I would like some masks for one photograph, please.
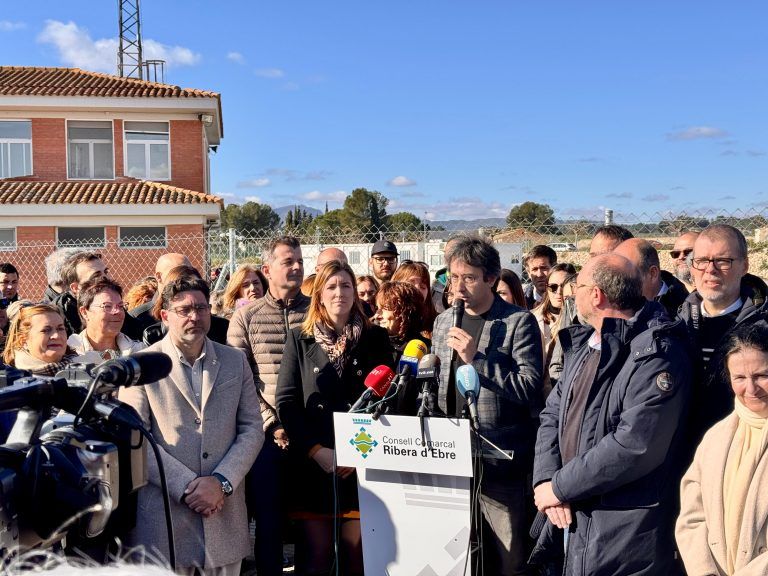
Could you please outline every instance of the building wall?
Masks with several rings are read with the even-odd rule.
[[[198,120],[174,120],[170,119],[170,146],[171,180],[163,182],[170,185],[195,191],[206,192],[205,162],[207,161],[207,151],[204,144],[202,123]],[[32,134],[33,178],[41,180],[67,180],[67,146],[66,123],[64,118],[32,118]],[[115,178],[124,178],[124,152],[123,119],[113,119],[113,141]]]

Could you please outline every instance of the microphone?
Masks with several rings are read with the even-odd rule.
[[[466,400],[469,411],[471,427],[475,430],[479,430],[479,423],[476,402],[480,389],[480,383],[478,375],[474,367],[470,365],[461,365],[456,372],[456,385],[459,392]]]
[[[407,364],[409,366],[411,374],[416,374],[419,363],[423,356],[429,352],[427,346],[421,340],[413,339],[408,342],[405,347],[402,355],[399,361],[398,368],[398,374],[402,374],[405,367]]]
[[[16,380],[13,384],[0,389],[0,412],[25,408],[38,409],[54,404],[55,399],[59,398],[68,388],[67,382],[64,378],[44,379],[31,376]]]
[[[439,384],[440,366],[441,362],[439,357],[434,354],[427,354],[419,361],[416,379],[418,381],[423,381],[421,393],[421,403],[416,416],[422,417],[428,414],[431,416],[436,415],[444,415],[438,406],[436,395],[437,388]]]
[[[408,383],[417,370],[419,361],[428,351],[427,347],[421,340],[413,339],[406,344],[402,355],[398,364],[398,372],[397,376],[384,395],[385,400],[377,405],[372,415],[373,419],[378,419],[382,413],[387,411],[392,400],[397,396],[396,411],[400,413],[406,410],[406,401],[404,392]]]
[[[367,406],[372,397],[380,398],[384,396],[395,376],[394,372],[387,365],[379,365],[372,370],[366,377],[364,383],[366,389],[359,398],[352,406],[349,411],[351,413],[360,411]]]
[[[456,327],[461,328],[462,324],[465,307],[465,302],[460,299],[454,299],[452,306],[452,327]]]
[[[154,382],[166,377],[172,369],[172,362],[169,356],[160,352],[139,352],[132,355],[107,361],[97,366],[94,371],[94,377],[98,377],[101,383],[111,388],[122,386],[126,387]]]

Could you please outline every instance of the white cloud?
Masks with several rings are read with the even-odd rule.
[[[309,201],[327,201],[340,203],[344,201],[348,194],[347,192],[342,190],[330,192],[322,192],[318,190],[314,190],[304,194],[300,195],[301,199]]]
[[[239,64],[244,64],[245,60],[244,56],[240,53],[235,51],[231,51],[230,53],[229,51],[226,57],[230,60]]]
[[[719,128],[707,126],[693,126],[678,131],[669,133],[666,135],[666,139],[670,141],[687,141],[703,139],[721,139],[728,136],[728,132]]]
[[[238,188],[261,188],[269,186],[271,184],[271,180],[265,177],[257,178],[238,182],[237,185]]]
[[[254,70],[254,74],[259,77],[271,79],[277,79],[285,77],[285,73],[283,70],[276,68],[262,68]]]
[[[15,22],[4,20],[0,20],[0,32],[10,32],[25,28],[26,24],[23,22]]]
[[[416,186],[417,182],[405,176],[396,176],[388,181],[387,185],[391,186],[400,187],[405,187]]]
[[[412,204],[404,206],[408,211],[418,215],[426,212],[428,220],[443,220],[454,219],[469,220],[483,218],[505,218],[511,209],[511,205],[495,202],[484,202],[478,197],[449,198],[448,201],[435,204]]]
[[[48,20],[43,30],[37,38],[38,42],[53,45],[57,51],[60,59],[64,64],[89,70],[116,73],[116,60],[119,43],[117,38],[106,38],[93,40],[86,29],[80,27],[72,21],[66,23],[54,20]],[[158,59],[165,60],[168,66],[187,66],[196,64],[200,60],[200,56],[187,48],[179,46],[168,46],[151,39],[143,39],[143,55],[145,59]]]
[[[246,202],[249,202],[262,203],[262,199],[260,197],[256,196],[246,196],[245,199]]]
[[[233,198],[237,196],[233,193],[223,192],[214,192],[213,196],[214,195],[223,198]]]

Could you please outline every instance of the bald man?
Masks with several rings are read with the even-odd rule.
[[[324,265],[330,261],[337,260],[346,264],[348,263],[348,259],[345,253],[339,249],[332,246],[321,251],[317,256],[315,268],[316,275]]]
[[[670,272],[661,270],[658,253],[651,243],[643,239],[633,238],[624,241],[615,248],[613,252],[626,258],[633,263],[641,277],[643,296],[650,301],[657,301],[663,305],[670,319],[675,318],[679,307],[685,300],[688,295],[688,291],[683,284]]]
[[[691,383],[691,366],[687,351],[687,334],[681,322],[659,322],[660,305],[642,298],[642,284],[634,265],[620,254],[610,253],[589,259],[577,277],[576,304],[582,324],[561,329],[558,335],[564,348],[568,370],[548,398],[546,408],[541,412],[533,476],[535,503],[544,522],[531,563],[537,563],[561,555],[565,544],[564,534],[554,528],[567,529],[566,565],[588,567],[590,574],[675,574],[674,520],[677,514],[676,495],[683,469],[678,465]]]
[[[158,298],[160,298],[162,293],[165,278],[170,270],[182,265],[192,267],[190,261],[186,255],[179,253],[168,253],[159,257],[156,263],[154,275],[158,282],[158,288],[151,300],[129,311],[129,315],[133,316],[139,322],[142,331],[158,322],[158,320],[152,315],[152,311]]]

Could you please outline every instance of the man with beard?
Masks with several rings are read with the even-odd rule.
[[[391,280],[392,276],[397,268],[398,264],[398,252],[394,243],[387,240],[380,240],[374,243],[369,261],[369,266],[374,277],[381,283]]]
[[[670,253],[674,263],[675,268],[674,273],[675,277],[683,283],[688,291],[691,292],[695,289],[688,260],[688,256],[692,253],[695,242],[699,235],[699,232],[685,232],[675,240],[674,246]]]

